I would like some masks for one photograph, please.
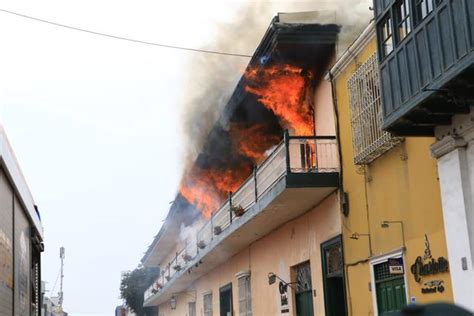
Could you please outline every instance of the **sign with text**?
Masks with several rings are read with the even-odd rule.
[[[285,283],[280,281],[279,284],[279,289],[281,304],[281,313],[289,313],[288,296],[287,289],[289,287]]]
[[[389,269],[389,273],[392,275],[397,275],[404,274],[403,259],[403,258],[399,257],[401,258],[389,258],[388,261]]]

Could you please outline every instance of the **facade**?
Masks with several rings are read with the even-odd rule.
[[[350,315],[379,315],[398,310],[409,303],[453,302],[453,285],[450,272],[453,262],[449,259],[436,161],[429,153],[430,145],[436,140],[432,137],[397,137],[383,130],[384,100],[379,86],[385,84],[384,78],[379,78],[379,65],[377,53],[376,27],[372,22],[332,68],[329,76],[332,80],[338,116],[338,137],[342,159],[342,182],[341,191],[345,193],[347,204],[342,222],[348,310]]]
[[[473,263],[474,243],[473,234],[474,220],[473,187],[474,183],[473,114],[473,84],[474,40],[473,36],[474,6],[473,1],[447,0],[398,1],[376,0],[375,5],[381,86],[383,101],[383,126],[388,130],[399,135],[414,136],[436,136],[436,141],[431,147],[431,155],[437,159],[443,214],[453,290],[454,302],[474,312],[474,280]]]
[[[43,250],[43,230],[38,211],[35,205],[30,192],[2,127],[0,125],[0,315],[40,315],[41,297],[41,264],[40,255]]]
[[[285,132],[285,138],[273,147],[271,152],[218,210],[196,227],[187,239],[181,240],[176,219],[182,211],[175,205],[142,261],[145,266],[160,266],[161,274],[156,281],[144,294],[145,306],[159,306],[158,315],[322,315],[342,315],[346,312],[342,250],[339,187],[339,159],[335,133],[334,113],[331,98],[331,85],[321,77],[334,59],[336,38],[338,30],[336,25],[300,24],[291,16],[294,25],[284,22],[281,15],[273,21],[249,65],[265,68],[281,60],[300,67],[316,67],[320,70],[318,78],[312,78],[311,102],[314,106],[311,119],[315,127],[313,136],[302,136]],[[243,77],[227,106],[236,106],[238,111],[251,105],[252,99],[243,87]]]

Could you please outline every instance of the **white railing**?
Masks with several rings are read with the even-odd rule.
[[[176,255],[163,269],[160,276],[156,281],[144,294],[145,300],[159,291],[172,279],[175,274],[184,269],[191,260],[215,238],[229,227],[251,207],[255,204],[262,195],[274,186],[276,182],[288,173],[320,173],[337,172],[339,168],[339,161],[337,143],[335,137],[297,137],[286,134],[285,138],[265,160],[243,183],[236,192],[232,193],[219,209],[212,213],[210,218],[197,233],[195,240],[187,242],[185,247],[180,251]]]

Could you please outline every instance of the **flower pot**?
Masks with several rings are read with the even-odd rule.
[[[205,242],[203,241],[199,241],[197,245],[200,249],[204,249],[206,246]]]
[[[192,260],[192,257],[190,255],[184,254],[183,253],[182,257],[185,262],[188,262]]]
[[[245,212],[244,208],[239,205],[238,206],[232,207],[232,209],[236,217],[238,217],[242,216]]]
[[[214,233],[215,235],[219,235],[222,231],[221,226],[214,226]]]

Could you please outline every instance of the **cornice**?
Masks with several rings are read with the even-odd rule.
[[[445,136],[445,137],[431,145],[430,148],[432,156],[437,159],[454,150],[458,148],[466,147],[467,143],[464,139],[465,138],[454,136]]]

